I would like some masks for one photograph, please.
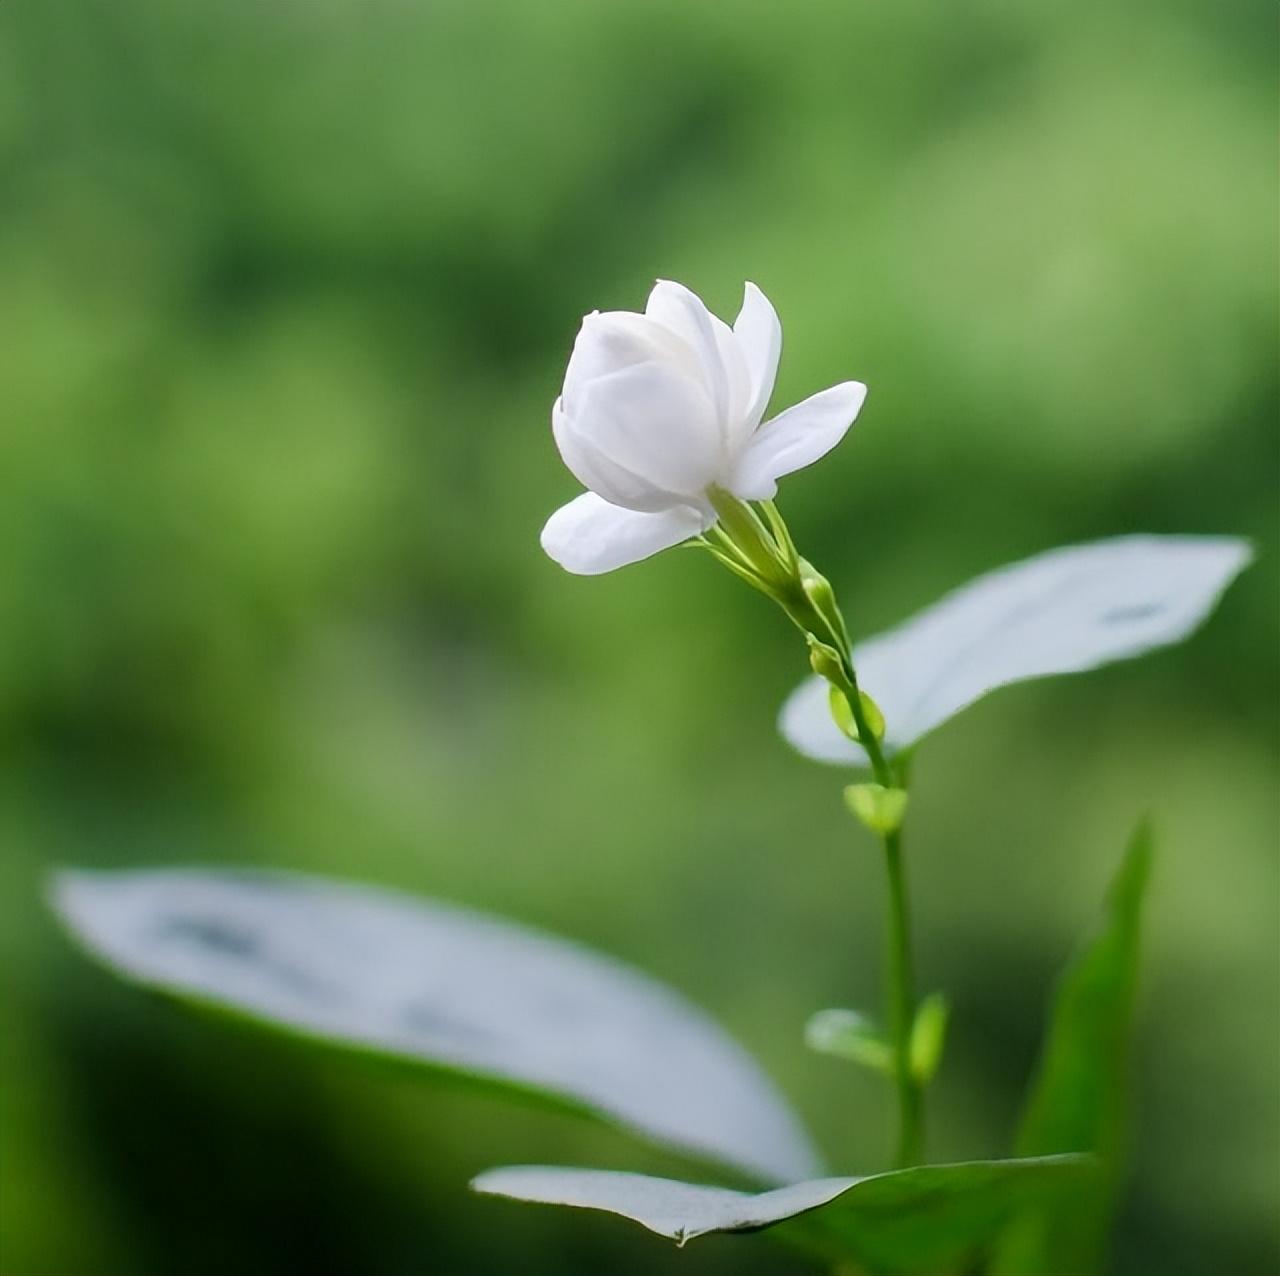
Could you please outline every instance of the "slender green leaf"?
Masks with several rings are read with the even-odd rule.
[[[775,1235],[832,1262],[856,1264],[882,1276],[939,1276],[970,1269],[1015,1210],[1051,1197],[1088,1174],[1089,1158],[1054,1157],[917,1167],[863,1178],[829,1178],[797,1183],[758,1195],[622,1172],[531,1166],[494,1169],[473,1181],[475,1190],[518,1200],[602,1210],[624,1216],[681,1245],[707,1233],[776,1229]]]
[[[63,872],[54,881],[54,906],[86,949],[122,976],[192,1003],[219,1008],[309,1040],[459,1076],[595,1116],[654,1142],[765,1183],[809,1177],[817,1170],[817,1159],[797,1118],[748,1055],[710,1020],[671,990],[609,958],[562,940],[450,905],[303,875],[263,872],[162,869],[124,872]]]
[[[1110,890],[1103,927],[1065,972],[1056,996],[1039,1069],[1019,1131],[1016,1148],[1021,1156],[1081,1151],[1097,1154],[1100,1172],[1051,1213],[1040,1213],[1017,1221],[1002,1245],[994,1271],[1000,1276],[1059,1276],[1063,1271],[1085,1276],[1101,1267],[1108,1230],[1123,1179],[1131,1028],[1139,954],[1141,910],[1152,854],[1150,829],[1144,823],[1135,833]]]

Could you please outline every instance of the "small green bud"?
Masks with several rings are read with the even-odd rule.
[[[852,740],[860,741],[859,729],[848,698],[840,688],[834,685],[829,690],[830,711],[834,720],[843,733]],[[859,692],[862,715],[876,740],[882,739],[885,731],[885,720],[878,706],[865,692]]]
[[[806,597],[824,618],[838,614],[838,606],[833,589],[828,579],[824,576],[806,559],[800,558],[798,563],[801,585]]]
[[[809,648],[809,657],[811,666],[814,672],[832,683],[844,681],[843,665],[840,655],[835,648],[823,642],[811,633],[806,633],[805,637]]]
[[[832,717],[842,733],[852,740],[857,741],[859,737],[858,727],[853,715],[851,706],[843,691],[839,687],[832,685],[829,690],[829,704]]]
[[[870,830],[882,836],[896,831],[900,827],[906,811],[908,796],[905,790],[869,782],[847,786],[844,791],[845,801],[852,813]]]
[[[801,589],[809,605],[823,621],[830,634],[848,644],[848,637],[845,622],[833,589],[828,579],[823,575],[806,559],[798,558],[796,564]]]
[[[937,992],[931,994],[920,1003],[915,1016],[909,1041],[909,1055],[911,1072],[915,1080],[922,1085],[927,1084],[935,1074],[942,1058],[949,1015],[949,1004],[944,994]]]
[[[880,1031],[868,1017],[854,1010],[840,1009],[829,1009],[818,1012],[811,1017],[805,1027],[805,1040],[808,1047],[816,1052],[836,1056],[886,1074],[891,1074],[893,1070],[894,1052]]]
[[[882,740],[884,736],[886,727],[884,715],[874,700],[865,692],[860,691],[859,695],[862,712],[869,728],[876,740]]]

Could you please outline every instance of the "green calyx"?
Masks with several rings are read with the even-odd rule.
[[[798,553],[784,519],[772,501],[759,502],[755,507],[714,486],[707,493],[719,521],[694,543],[710,551],[723,564],[779,605],[809,640],[812,652],[815,643],[823,649],[823,675],[835,685],[848,685],[852,679],[848,661],[849,641],[845,623],[829,581]]]
[[[799,559],[784,522],[771,502],[762,503],[763,518],[748,504],[721,489],[712,487],[707,494],[719,520],[702,542],[717,559],[758,590],[785,606],[785,599],[799,588]]]

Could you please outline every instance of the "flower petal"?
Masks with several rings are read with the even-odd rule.
[[[857,382],[845,382],[818,393],[788,409],[760,427],[752,437],[736,468],[728,489],[743,500],[766,500],[775,496],[778,478],[813,463],[833,448],[844,435],[858,414],[866,394],[866,386]]]
[[[771,303],[755,284],[747,282],[744,288],[744,302],[733,327],[733,332],[746,363],[751,387],[746,416],[748,427],[754,429],[762,419],[772,393],[781,352],[782,338],[781,324]]]
[[[597,456],[605,467],[611,463],[667,497],[656,504],[647,499],[637,502],[622,492],[583,478],[584,483],[612,503],[647,511],[697,500],[708,485],[722,476],[724,467],[720,433],[710,400],[700,384],[669,364],[650,362],[632,366],[591,381],[578,392],[573,410],[565,405],[565,434],[582,454]]]
[[[711,320],[727,388],[727,408],[721,423],[725,447],[726,469],[729,469],[729,459],[739,455],[758,423],[758,418],[753,420],[748,415],[751,405],[753,389],[747,362],[740,345],[731,328],[716,316],[712,315]]]
[[[584,317],[566,370],[562,396],[567,411],[573,412],[582,389],[594,379],[644,362],[666,362],[684,371],[692,380],[705,381],[699,358],[689,343],[666,326],[645,315],[622,311],[594,312]]]
[[[664,325],[690,345],[699,359],[718,418],[722,425],[730,419],[730,386],[715,328],[716,321],[699,297],[683,285],[671,281],[659,280],[652,289],[646,305],[646,316]]]
[[[614,506],[589,491],[557,510],[546,523],[541,535],[541,544],[547,554],[568,571],[582,575],[601,574],[648,557],[698,534],[714,521],[714,515],[688,506],[680,506],[658,513],[643,513]]]
[[[566,467],[587,488],[602,495],[608,502],[631,509],[654,512],[670,508],[672,501],[670,493],[628,470],[603,454],[592,442],[573,429],[562,399],[557,399],[553,406],[552,419],[553,436]]]

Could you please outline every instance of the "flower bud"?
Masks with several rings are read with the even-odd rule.
[[[833,685],[829,691],[829,701],[831,714],[838,727],[848,738],[856,742],[861,741],[861,734],[852,707],[846,694],[840,687]],[[883,738],[885,730],[885,721],[882,713],[870,696],[860,690],[859,699],[862,716],[871,734],[877,741]]]
[[[921,1002],[915,1014],[909,1041],[909,1058],[912,1075],[919,1085],[925,1085],[932,1079],[941,1061],[949,1016],[949,1004],[945,995],[940,992],[933,992]]]
[[[806,559],[800,558],[799,563],[800,579],[802,588],[809,601],[824,619],[830,619],[838,615],[838,606],[833,589],[828,579],[824,576]]]
[[[814,672],[834,684],[844,684],[845,676],[842,660],[837,650],[808,632],[805,636],[809,649],[810,665]]]

